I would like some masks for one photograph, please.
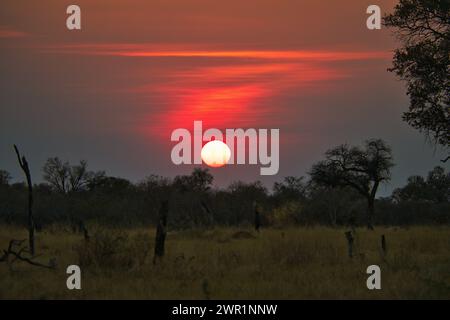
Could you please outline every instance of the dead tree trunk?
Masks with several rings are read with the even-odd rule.
[[[353,250],[354,238],[351,231],[346,231],[345,234],[347,240],[348,248],[348,254],[349,258],[352,258],[353,256]]]
[[[385,257],[387,253],[387,248],[385,235],[382,235],[381,238],[381,246],[383,257]]]
[[[90,239],[89,233],[87,228],[82,220],[80,220],[79,223],[79,232],[84,234],[83,235],[85,240],[85,241],[89,241]]]
[[[32,185],[31,176],[27,160],[23,155],[21,158],[20,152],[15,144],[14,147],[18,160],[19,164],[21,168],[24,172],[26,177],[28,188],[28,222],[29,244],[29,248],[31,256],[35,256],[35,241],[34,236],[35,230],[35,226],[32,209],[33,205],[33,192]]]
[[[28,251],[26,247],[21,247],[24,240],[16,240],[12,239],[14,240],[10,240],[9,245],[7,250],[3,250],[4,254],[0,258],[0,262],[7,262],[11,267],[11,264],[18,260],[26,262],[34,266],[36,266],[51,269],[56,269],[56,260],[51,258],[48,264],[39,263],[35,261],[30,258],[23,256],[22,254]],[[10,260],[10,256],[12,256],[12,260]]]
[[[155,242],[155,246],[153,264],[156,264],[157,260],[163,258],[165,251],[165,241],[167,230],[166,231],[167,226],[168,206],[168,201],[162,201],[161,208],[160,207],[156,233]]]
[[[200,204],[202,209],[206,217],[207,222],[209,226],[212,226],[214,223],[214,216],[211,210],[207,204],[207,203],[202,200],[201,199]]]
[[[259,232],[261,224],[261,219],[257,204],[255,202],[254,207],[254,215],[255,213],[254,227],[257,233],[258,232]]]

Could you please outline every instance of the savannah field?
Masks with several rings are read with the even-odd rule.
[[[152,262],[155,230],[143,229],[119,230],[99,228],[92,230],[89,241],[85,241],[82,235],[70,232],[61,227],[53,227],[39,233],[36,238],[37,260],[45,263],[53,257],[58,265],[53,270],[36,267],[20,261],[0,263],[0,299],[450,299],[450,227],[376,228],[374,232],[363,229],[356,229],[355,252],[353,259],[348,257],[344,233],[346,229],[319,227],[279,229],[264,229],[258,234],[249,229],[225,228],[171,232],[167,236],[165,257],[154,266]],[[82,290],[67,290],[66,285],[66,267],[72,264],[80,265],[82,272]],[[371,263],[381,266],[382,290],[369,291],[366,286],[366,269]],[[6,249],[10,239],[27,239],[26,229],[2,226],[0,230],[0,248]],[[380,247],[380,238],[383,233],[386,237],[387,253],[383,258]]]

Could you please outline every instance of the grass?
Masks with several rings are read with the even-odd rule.
[[[0,263],[0,299],[241,299],[450,299],[450,227],[376,228],[375,232],[362,229],[356,230],[355,255],[353,259],[348,258],[344,230],[321,227],[309,228],[265,229],[259,234],[244,229],[224,228],[178,232],[169,232],[166,244],[166,257],[156,265],[152,265],[154,230],[141,229],[92,231],[91,239],[87,244],[81,235],[66,232],[61,228],[53,228],[38,234],[36,240],[39,261],[47,262],[49,258],[56,258],[58,266],[55,270],[42,269],[22,262]],[[72,264],[80,265],[82,270],[82,290],[67,290],[66,285],[66,267]],[[369,291],[366,286],[366,268],[374,263],[381,267],[382,290]],[[2,226],[0,230],[0,248],[6,248],[10,239],[26,239],[26,230]],[[380,253],[380,234],[386,234],[388,252],[385,260]]]

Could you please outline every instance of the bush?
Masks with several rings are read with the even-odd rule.
[[[296,201],[290,201],[277,208],[273,209],[269,217],[269,223],[274,226],[277,227],[290,226],[296,224],[300,224],[301,220],[303,208],[302,204]]]
[[[130,269],[141,266],[145,263],[147,257],[152,248],[152,244],[150,240],[149,236],[141,233],[131,238],[123,232],[107,230],[101,230],[96,232],[89,240],[74,248],[77,254],[80,266],[85,267],[92,267],[101,269],[112,268],[129,270]]]

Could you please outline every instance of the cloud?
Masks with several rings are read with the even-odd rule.
[[[27,33],[17,30],[7,26],[0,26],[0,38],[18,38],[27,36]]]
[[[375,59],[380,60],[388,59],[390,55],[383,52],[308,51],[236,50],[186,48],[182,50],[172,47],[135,45],[128,47],[124,45],[113,47],[109,45],[102,45],[94,48],[90,46],[76,46],[78,54],[110,55],[133,59],[139,58],[148,59],[163,57],[170,59],[188,58],[175,65],[167,64],[165,68],[148,70],[149,78],[160,75],[157,82],[151,81],[140,86],[129,88],[131,95],[138,94],[148,100],[142,104],[151,106],[151,111],[141,124],[149,136],[159,135],[165,138],[173,128],[189,127],[196,120],[203,120],[207,126],[219,128],[232,127],[259,127],[269,126],[274,121],[290,122],[294,113],[298,112],[298,107],[283,101],[293,95],[321,93],[329,82],[351,77],[352,69],[341,65],[341,62]]]
[[[270,59],[274,60],[278,59],[301,60],[332,61],[364,60],[371,59],[387,59],[391,58],[391,53],[384,51],[346,51],[324,50],[266,50],[244,49],[229,49],[203,45],[167,44],[139,44],[111,43],[109,44],[68,44],[43,47],[44,51],[52,53],[113,56],[128,57],[141,57],[154,58],[158,57],[187,58],[231,58]]]
[[[101,60],[105,57],[114,57],[115,70],[124,70],[117,76],[128,81],[118,83],[116,87],[108,89],[113,94],[123,94],[125,101],[134,101],[125,104],[130,110],[135,103],[135,108],[139,108],[140,117],[134,117],[129,129],[143,132],[146,137],[165,142],[174,128],[189,128],[195,120],[203,120],[206,126],[219,128],[248,127],[296,127],[299,116],[305,117],[316,111],[309,109],[305,97],[329,95],[343,80],[356,78],[369,60],[384,64],[392,58],[392,53],[385,51],[331,50],[274,50],[234,45],[233,47],[207,44],[163,43],[154,44],[144,43],[79,43],[51,45],[38,48],[43,52],[67,56],[80,55],[86,56],[84,61]],[[94,88],[98,93],[99,87],[97,83]],[[122,63],[127,69],[121,69]]]

